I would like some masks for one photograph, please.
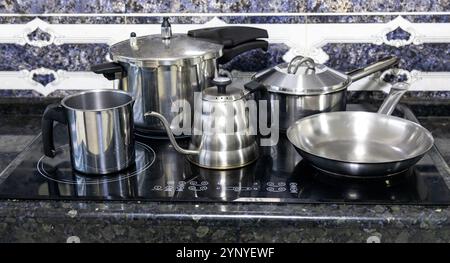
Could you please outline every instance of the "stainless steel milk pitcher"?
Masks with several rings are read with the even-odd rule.
[[[54,157],[56,152],[55,149],[53,135],[53,125],[54,121],[62,123],[67,125],[70,139],[71,159],[72,165],[74,169],[80,172],[88,174],[106,174],[120,171],[131,165],[134,161],[135,152],[134,147],[133,124],[133,105],[134,101],[133,97],[126,92],[118,90],[93,90],[79,93],[66,97],[62,100],[60,105],[52,105],[48,106],[44,113],[42,121],[42,135],[45,156]]]

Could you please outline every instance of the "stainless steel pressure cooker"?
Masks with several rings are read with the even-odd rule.
[[[194,93],[199,92],[208,87],[208,82],[218,75],[218,65],[228,62],[235,56],[249,50],[260,48],[267,50],[268,45],[267,41],[257,39],[268,37],[266,30],[256,28],[235,26],[208,28],[189,31],[188,34],[172,34],[170,22],[165,17],[161,29],[161,34],[138,36],[132,32],[129,39],[115,44],[109,48],[113,62],[93,66],[92,70],[96,73],[103,74],[108,80],[117,80],[117,88],[127,91],[135,97],[134,112],[134,122],[137,133],[148,135],[165,135],[166,131],[158,119],[144,116],[145,112],[153,111],[161,113],[171,124],[171,128],[185,127],[185,122],[191,121],[194,107]],[[188,102],[192,110],[181,109],[173,111],[173,106],[176,101],[183,103]],[[173,120],[177,115],[177,123],[173,124]]]

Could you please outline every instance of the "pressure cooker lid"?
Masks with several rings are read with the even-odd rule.
[[[222,45],[213,43],[190,37],[184,34],[173,34],[168,39],[159,34],[138,37],[132,32],[130,39],[115,44],[110,47],[110,53],[114,61],[126,62],[136,64],[140,66],[155,67],[162,65],[195,65],[200,63],[204,60],[219,58],[222,54]]]
[[[206,88],[202,93],[202,99],[206,101],[215,102],[227,102],[239,100],[243,98],[245,94],[245,92],[243,89],[231,86],[229,86],[232,82],[229,77],[216,77],[211,81],[214,86]]]
[[[346,75],[321,64],[317,64],[310,58],[300,56],[296,56],[290,63],[284,63],[256,74],[253,79],[266,86],[270,92],[281,93],[296,95],[315,95],[331,93],[345,89],[350,82],[350,78]]]

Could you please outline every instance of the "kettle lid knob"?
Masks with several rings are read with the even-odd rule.
[[[211,83],[214,85],[218,86],[219,85],[226,85],[224,86],[231,84],[231,78],[230,78],[226,76],[218,76],[220,77],[215,77],[212,81]]]
[[[218,76],[220,77],[215,77],[210,83],[216,86],[217,86],[218,90],[219,93],[224,94],[226,93],[226,86],[232,83],[231,78],[224,76]]]

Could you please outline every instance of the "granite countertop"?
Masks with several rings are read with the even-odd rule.
[[[33,201],[3,200],[0,204],[0,242],[64,242],[69,241],[94,242],[98,241],[155,242],[212,242],[216,241],[235,242],[375,242],[450,242],[450,208],[442,207],[366,205],[341,205],[263,204],[173,203],[141,202],[103,202]],[[0,127],[0,169],[4,168],[39,132],[40,119],[39,112],[3,112]],[[432,132],[436,139],[436,145],[446,161],[450,162],[450,134],[446,126],[450,124],[450,117],[440,116],[420,117],[422,124]]]

